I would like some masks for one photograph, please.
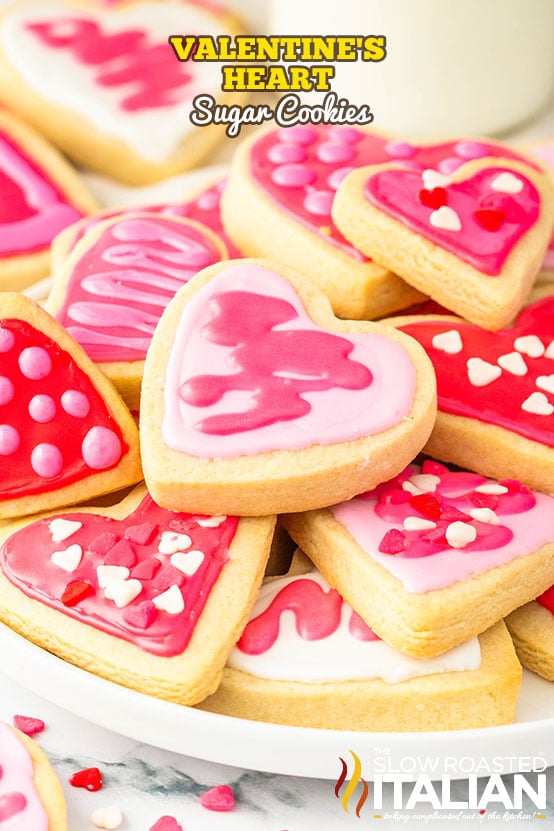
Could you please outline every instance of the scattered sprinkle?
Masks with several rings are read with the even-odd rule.
[[[119,828],[123,820],[122,814],[120,810],[117,806],[113,805],[95,810],[91,815],[91,819],[94,825],[98,828],[110,831]]]
[[[14,715],[13,722],[14,727],[28,736],[32,736],[41,732],[45,729],[45,722],[42,720],[37,718],[20,715]]]
[[[103,778],[100,770],[96,767],[84,769],[71,775],[68,782],[74,787],[78,787],[83,788],[91,792],[99,791],[103,785]]]
[[[222,812],[229,811],[233,809],[235,801],[233,792],[229,785],[219,785],[200,795],[200,804],[208,810]]]
[[[154,825],[150,827],[149,831],[183,831],[182,827],[173,816],[165,815],[157,820]]]

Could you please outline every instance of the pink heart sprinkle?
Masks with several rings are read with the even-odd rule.
[[[235,803],[234,795],[232,789],[227,785],[219,785],[207,791],[200,796],[200,804],[209,810],[222,812],[232,810]]]
[[[137,563],[137,556],[131,544],[126,540],[120,540],[107,554],[104,560],[104,565],[113,565],[131,568]]]
[[[45,729],[45,723],[41,719],[19,715],[14,715],[13,722],[14,727],[26,735],[31,736],[41,732]]]
[[[156,525],[152,523],[141,523],[143,524],[128,527],[125,532],[124,537],[131,542],[140,545],[148,545],[151,541],[158,529]]]
[[[125,622],[141,630],[146,630],[151,624],[157,610],[151,601],[145,601],[136,606],[131,605],[124,611],[123,616]]]
[[[166,815],[159,818],[155,823],[148,831],[183,831],[182,827],[173,816]]]

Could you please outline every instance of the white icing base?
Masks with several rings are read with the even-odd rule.
[[[421,659],[405,655],[383,641],[363,641],[353,637],[348,630],[353,609],[347,603],[343,603],[340,627],[329,637],[316,641],[309,641],[297,635],[295,613],[289,610],[284,611],[280,618],[279,636],[271,648],[260,655],[248,655],[235,647],[228,661],[230,667],[265,679],[317,683],[369,679],[381,679],[387,683],[394,684],[413,678],[440,673],[478,669],[482,663],[479,639],[475,638],[436,657]],[[262,588],[250,619],[257,617],[268,607],[277,593],[286,585],[299,579],[311,579],[328,591],[330,587],[319,572],[315,571],[301,577],[287,577],[267,583]]]

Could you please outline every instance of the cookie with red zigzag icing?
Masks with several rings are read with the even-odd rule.
[[[275,517],[245,518],[185,514],[158,507],[142,484],[115,506],[103,508],[84,508],[48,514],[6,524],[0,530],[0,616],[3,622],[32,641],[75,664],[122,685],[159,697],[185,704],[195,703],[215,690],[228,655],[245,624],[262,579],[275,524]]]
[[[363,251],[448,308],[472,322],[489,329],[498,329],[510,322],[520,309],[539,271],[552,234],[554,222],[554,188],[547,176],[519,163],[502,159],[484,159],[470,162],[448,176],[433,170],[418,171],[394,164],[363,168],[350,174],[339,187],[333,206],[333,218],[346,237]]]
[[[328,580],[382,638],[410,656],[423,657],[435,656],[479,634],[519,606],[537,596],[551,584],[554,574],[553,497],[534,492],[515,479],[494,480],[466,471],[453,472],[437,462],[427,460],[422,467],[411,465],[395,478],[351,500],[323,510],[285,517],[282,522],[295,541],[300,544]]]
[[[96,202],[88,192],[73,169],[47,141],[13,116],[2,110],[0,114],[0,185],[2,196],[2,213],[0,219],[0,291],[21,290],[47,275],[49,267],[49,248],[54,236],[97,208]]]
[[[407,656],[380,639],[315,569],[299,571],[294,565],[288,575],[268,581],[263,585],[247,626],[229,658],[218,690],[198,706],[203,709],[248,719],[328,729],[390,731],[445,730],[488,726],[513,722],[521,675],[521,669],[504,624],[500,622],[487,631],[437,657],[421,659]]]
[[[133,418],[113,387],[61,325],[31,300],[14,293],[7,293],[3,295],[0,322],[0,518],[18,516],[86,500],[136,483],[142,478],[138,431]]]
[[[438,410],[436,423],[425,449],[431,456],[498,478],[516,476],[528,486],[554,494],[554,300],[546,286],[533,290],[533,297],[544,296],[526,306],[510,328],[492,332],[451,316],[411,316],[392,318],[387,320],[419,341],[432,361],[436,373],[438,392]]]
[[[179,61],[168,40],[169,35],[240,35],[241,27],[233,16],[214,5],[183,0],[131,0],[111,5],[67,0],[32,0],[12,4],[0,16],[0,99],[76,161],[129,184],[148,184],[194,167],[225,133],[222,125],[194,126],[189,117],[197,94],[210,95],[219,103],[232,104],[243,102],[244,92],[222,93],[220,69],[216,62]]]
[[[156,502],[171,509],[258,515],[308,509],[333,503],[340,492],[345,499],[397,472],[416,454],[429,435],[435,416],[435,383],[430,364],[414,341],[381,324],[337,320],[322,292],[291,271],[263,260],[234,260],[207,268],[179,291],[162,316],[146,358],[140,413],[142,456],[146,481]]]
[[[46,306],[103,372],[115,385],[130,408],[138,410],[144,361],[154,330],[165,307],[180,288],[202,269],[227,257],[226,249],[217,237],[206,227],[190,220],[159,214],[133,213],[120,215],[94,225],[79,241],[62,267],[54,276],[54,282]]]
[[[66,831],[67,827],[65,801],[60,783],[54,772],[46,755],[35,741],[19,731],[0,721],[0,822],[7,828],[13,828],[19,831]]]

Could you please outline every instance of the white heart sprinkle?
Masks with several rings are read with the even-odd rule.
[[[172,585],[171,587],[161,594],[153,598],[152,601],[155,607],[161,611],[165,611],[170,614],[179,614],[184,610],[185,606],[181,590],[177,585]]]
[[[423,492],[434,492],[441,481],[440,477],[432,474],[425,474],[416,474],[410,477],[410,482]]]
[[[522,179],[510,172],[505,171],[499,174],[490,184],[493,191],[511,194],[518,194],[523,190],[524,184]]]
[[[123,820],[122,814],[120,810],[117,806],[113,805],[97,809],[91,814],[91,820],[96,827],[108,831],[115,831],[115,829],[119,828]]]
[[[438,187],[445,187],[451,184],[451,178],[437,170],[429,168],[422,171],[422,180],[424,188],[428,190],[432,190]]]
[[[432,212],[429,217],[429,221],[432,226],[443,230],[454,231],[461,231],[462,225],[459,216],[453,209],[447,206],[443,205],[439,209]]]
[[[227,518],[227,516],[222,515],[221,516],[197,517],[196,520],[197,524],[202,527],[217,527],[221,525]]]
[[[83,553],[81,546],[77,544],[72,544],[67,549],[54,552],[51,556],[52,563],[57,566],[68,572],[72,572],[77,569],[81,561]]]
[[[470,511],[470,516],[474,519],[484,523],[495,525],[501,524],[496,513],[492,509],[488,508],[475,508]]]
[[[128,580],[117,580],[109,584],[105,590],[105,597],[114,601],[118,608],[123,608],[133,601],[142,591],[142,585],[140,581],[136,579],[130,579]]]
[[[554,393],[554,374],[546,376],[539,376],[536,380],[536,386],[550,393]]]
[[[409,531],[413,531],[428,530],[436,528],[436,523],[430,520],[414,516],[408,516],[403,521],[403,526],[404,530]]]
[[[402,484],[402,489],[407,492],[411,493],[413,495],[419,495],[425,492],[421,489],[413,484],[410,480],[405,480]]]
[[[530,395],[523,403],[521,407],[524,411],[535,414],[549,416],[554,412],[554,407],[543,393],[535,392]]]
[[[167,554],[171,554],[188,549],[192,544],[192,540],[189,535],[168,531],[163,531],[158,547],[159,553]]]
[[[527,366],[522,356],[519,352],[511,352],[500,356],[497,361],[498,365],[511,374],[518,376],[523,376],[527,374],[528,370]]]
[[[461,521],[456,521],[449,524],[446,530],[446,539],[450,546],[454,548],[463,548],[474,541],[477,536],[477,531],[473,526]]]
[[[120,581],[125,580],[129,577],[130,573],[129,569],[123,566],[107,565],[101,565],[97,567],[97,577],[99,588],[105,588],[115,581]]]
[[[508,488],[498,483],[494,483],[486,483],[476,487],[474,492],[483,494],[494,495],[502,495],[508,493]]]
[[[467,362],[468,378],[471,384],[478,387],[486,386],[501,376],[502,372],[501,368],[479,358],[470,358]]]
[[[196,573],[196,572],[201,565],[204,559],[204,552],[197,550],[192,550],[187,552],[177,552],[171,556],[171,564],[176,568],[187,576],[191,576]]]
[[[514,342],[514,346],[516,350],[532,358],[537,358],[543,356],[545,352],[545,347],[539,338],[536,335],[520,336]]]
[[[433,337],[432,342],[433,347],[448,354],[456,354],[463,350],[463,343],[460,334],[457,330],[449,330],[438,334]]]
[[[551,359],[554,359],[554,341],[551,341],[544,354],[544,357]]]
[[[49,527],[52,537],[52,541],[57,543],[67,539],[82,527],[82,522],[68,520],[61,518],[55,518],[50,522]]]

